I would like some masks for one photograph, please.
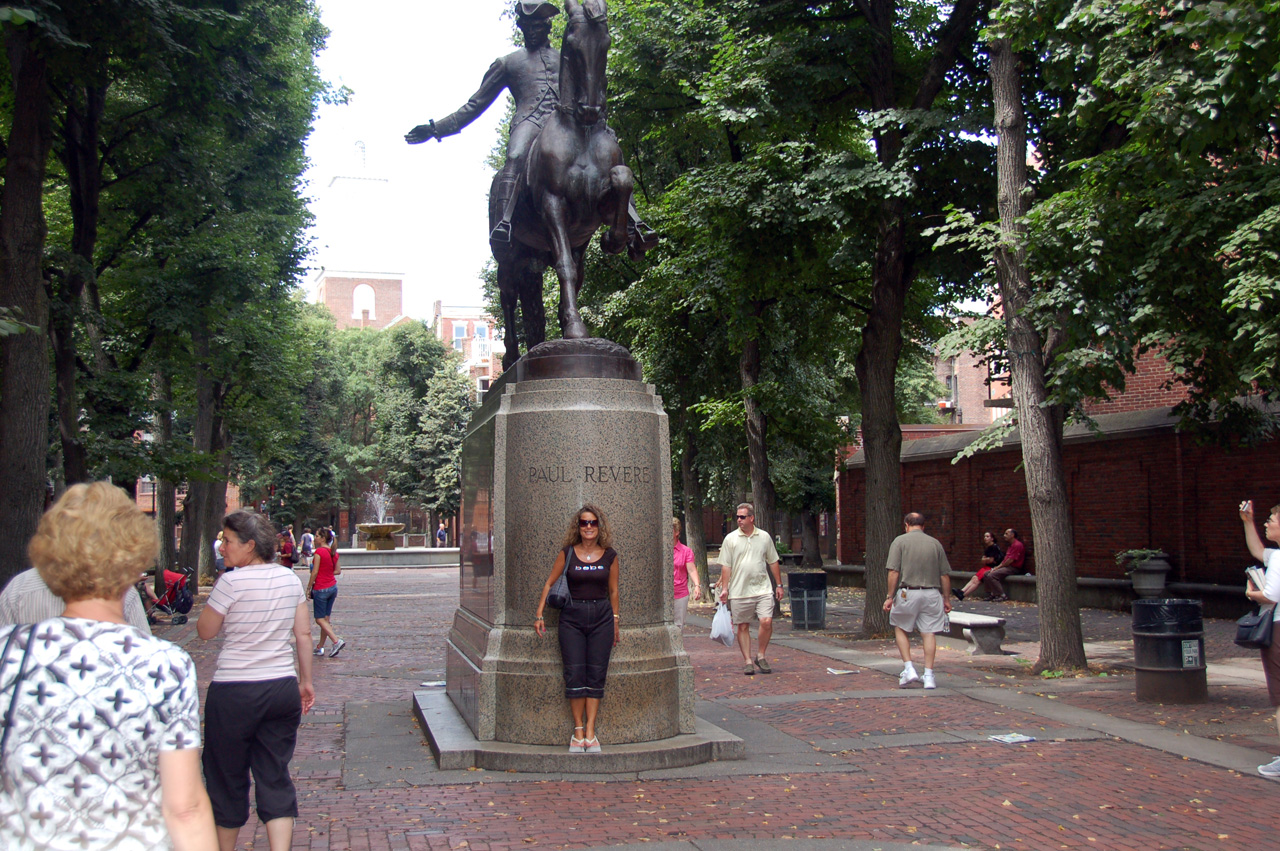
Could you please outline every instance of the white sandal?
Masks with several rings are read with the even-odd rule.
[[[569,753],[585,753],[587,739],[575,736],[571,737],[569,748]],[[573,730],[586,729],[583,727],[579,726],[575,726]]]

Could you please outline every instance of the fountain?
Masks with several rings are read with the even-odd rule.
[[[370,490],[365,493],[366,502],[371,512],[378,518],[376,523],[357,523],[357,529],[367,537],[366,550],[396,550],[396,544],[392,535],[404,529],[404,523],[386,523],[386,513],[392,498],[390,486],[385,483],[373,481]]]

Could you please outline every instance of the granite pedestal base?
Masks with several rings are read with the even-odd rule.
[[[653,388],[638,380],[639,368],[623,348],[606,341],[555,341],[538,347],[498,380],[473,418],[463,444],[460,603],[446,647],[447,693],[477,741],[565,747],[572,727],[557,637],[558,612],[545,610],[547,635],[538,637],[533,622],[545,582],[582,505],[592,504],[606,520],[613,549],[618,553],[621,639],[613,650],[596,728],[601,740],[616,744],[662,741],[695,733],[693,674],[673,619],[670,458],[667,417]]]
[[[568,774],[620,774],[683,767],[712,761],[745,759],[745,743],[739,738],[702,719],[697,719],[694,732],[658,741],[617,745],[605,744],[600,754],[569,754],[566,742],[558,746],[527,745],[478,740],[447,696],[439,691],[419,691],[414,693],[414,712],[421,725],[440,770],[464,770],[472,768],[499,771]]]

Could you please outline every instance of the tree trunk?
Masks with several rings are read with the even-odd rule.
[[[770,534],[776,535],[774,509],[775,501],[774,490],[770,476],[767,452],[767,419],[760,404],[753,396],[753,390],[759,384],[761,369],[761,356],[758,338],[747,340],[740,358],[740,378],[744,393],[744,402],[746,418],[746,432],[752,490],[752,500],[757,525]]]
[[[818,529],[818,515],[810,511],[804,511],[801,515],[802,542],[803,552],[802,566],[806,568],[821,568],[823,564],[823,557],[820,546],[820,541]]]
[[[163,591],[163,568],[174,566],[177,562],[175,539],[176,512],[175,507],[175,483],[162,475],[156,475],[154,483],[155,517],[160,546],[155,590],[158,595]],[[173,412],[172,389],[170,377],[163,369],[157,369],[153,377],[155,408],[155,448],[157,456],[163,457],[171,447],[173,436]]]
[[[695,568],[698,574],[700,587],[704,590],[704,596],[709,593],[707,548],[703,520],[703,508],[704,504],[700,481],[695,466],[698,450],[693,429],[686,427],[684,433],[684,444],[681,456],[681,478],[684,497],[684,525],[687,542],[695,557]]]
[[[998,143],[997,152],[998,199],[1003,244],[994,253],[1007,333],[1013,397],[1018,418],[1037,567],[1037,586],[1041,628],[1041,648],[1037,669],[1083,668],[1086,663],[1078,604],[1074,545],[1062,456],[1062,414],[1046,408],[1045,355],[1042,337],[1024,313],[1032,291],[1025,260],[1025,217],[1030,205],[1026,181],[1026,126],[1020,83],[1019,61],[1007,40],[999,39],[990,44],[991,69]]]
[[[51,138],[46,60],[32,49],[36,26],[15,27],[7,25],[6,47],[11,73],[11,114],[0,202],[0,306],[15,309],[18,319],[36,329],[0,338],[0,469],[4,478],[0,493],[0,585],[27,567],[26,548],[43,512],[47,478],[49,387],[49,364],[47,347],[48,299],[41,267],[47,230],[43,209],[43,189]]]
[[[67,92],[67,106],[62,139],[62,160],[67,174],[72,225],[71,256],[66,274],[56,294],[57,308],[51,316],[50,335],[54,353],[58,421],[66,485],[89,479],[87,451],[82,440],[79,417],[81,406],[77,389],[77,346],[75,332],[85,292],[95,274],[94,257],[97,243],[102,179],[99,159],[100,127],[106,99],[107,86],[87,86],[81,91],[75,86]]]
[[[902,321],[909,280],[905,255],[905,227],[902,201],[888,200],[882,206],[878,243],[873,265],[873,302],[855,365],[862,401],[862,438],[866,467],[865,525],[866,533],[866,596],[862,632],[867,637],[887,632],[891,626],[881,604],[888,591],[886,565],[890,544],[901,528],[902,509],[900,457],[902,436],[896,409],[895,388],[896,372],[902,346]]]
[[[215,460],[218,451],[217,436],[220,426],[217,414],[217,389],[209,373],[210,343],[207,331],[200,327],[192,333],[195,358],[195,391],[196,409],[193,427],[193,450],[209,459],[208,467],[189,483],[182,533],[181,561],[185,571],[200,576],[202,581],[212,582],[214,570],[211,543],[217,532],[211,538],[208,534],[210,513],[218,510],[213,484],[214,477],[221,475],[220,464]]]

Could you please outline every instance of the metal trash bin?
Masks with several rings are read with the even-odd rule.
[[[1138,599],[1133,602],[1132,619],[1136,680],[1136,697],[1138,701],[1177,704],[1203,703],[1208,699],[1207,670],[1204,649],[1204,636],[1201,601],[1185,599]]]
[[[793,629],[816,630],[825,629],[825,612],[827,577],[825,572],[789,572],[787,576]]]

